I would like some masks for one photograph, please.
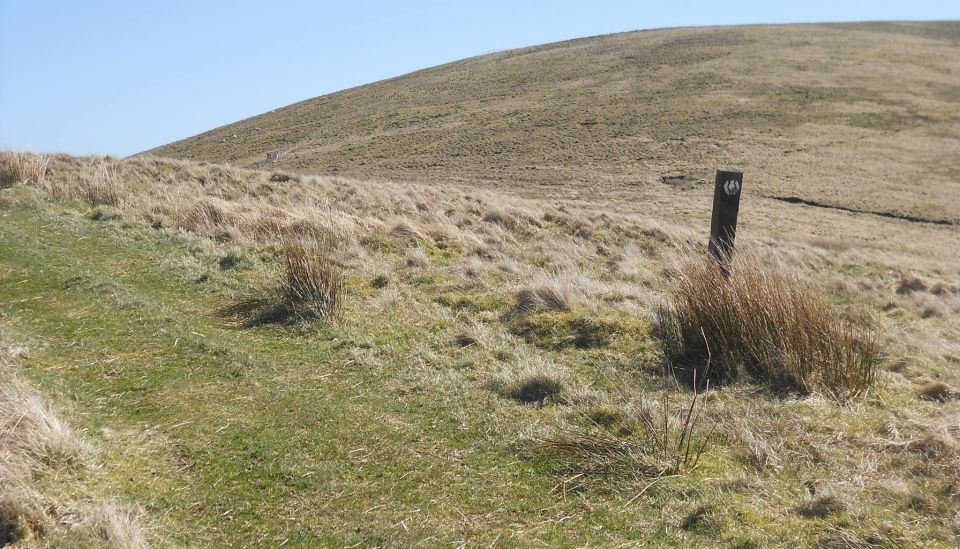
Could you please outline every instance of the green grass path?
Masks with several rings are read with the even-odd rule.
[[[585,499],[557,497],[557,476],[543,472],[513,449],[511,435],[490,427],[518,421],[510,415],[548,413],[509,404],[476,383],[460,384],[439,370],[435,382],[422,377],[422,339],[443,337],[450,328],[434,318],[367,311],[361,298],[348,303],[341,323],[300,328],[240,328],[215,314],[233,288],[244,285],[244,272],[221,271],[211,262],[209,279],[202,283],[186,280],[169,258],[192,254],[191,241],[142,228],[122,229],[117,222],[96,222],[68,209],[57,212],[24,207],[0,210],[0,322],[32,347],[21,373],[68,410],[64,415],[102,448],[104,465],[94,479],[80,479],[79,487],[142,504],[162,537],[184,545],[361,545],[455,544],[477,541],[527,545],[534,542],[601,543],[641,536],[634,511],[587,510]],[[430,390],[431,384],[446,384],[443,393]],[[416,374],[406,368],[421,363]]]

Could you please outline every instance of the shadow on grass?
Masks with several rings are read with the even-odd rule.
[[[293,310],[288,304],[267,298],[246,298],[217,311],[222,316],[238,320],[242,327],[248,328],[262,325],[279,324],[288,324],[298,320]]]
[[[242,328],[250,328],[267,325],[290,325],[303,322],[332,318],[334,314],[330,313],[324,314],[313,307],[306,304],[297,303],[281,298],[258,297],[254,298],[245,298],[225,307],[221,308],[218,312],[221,316],[237,320]]]

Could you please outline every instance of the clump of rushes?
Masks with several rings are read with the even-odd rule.
[[[325,318],[333,316],[338,310],[342,288],[340,270],[321,248],[308,248],[298,244],[285,246],[283,256],[283,284],[282,289],[284,300],[298,316],[306,318],[318,317]]]
[[[305,244],[297,242],[284,244],[280,252],[280,262],[279,283],[268,285],[255,296],[245,298],[224,310],[227,315],[245,317],[249,325],[333,318],[338,312],[342,302],[343,283],[340,269],[320,244]]]
[[[23,183],[38,186],[43,185],[49,161],[49,156],[6,150],[1,150],[0,155],[0,188],[8,188],[18,183]]]
[[[665,356],[676,371],[702,369],[710,363],[710,372],[700,371],[715,379],[728,381],[747,375],[784,389],[806,393],[818,391],[842,400],[861,395],[874,383],[882,349],[874,322],[869,317],[852,321],[784,265],[764,260],[755,253],[738,251],[731,264],[729,276],[725,276],[715,262],[704,253],[685,251],[680,258],[668,304],[659,311],[657,327]]]
[[[103,159],[92,160],[80,171],[80,183],[77,189],[77,197],[92,206],[98,206],[102,205],[118,207],[122,205],[122,199],[123,191],[121,181],[121,167],[120,162]]]

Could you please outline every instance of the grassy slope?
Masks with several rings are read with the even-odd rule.
[[[655,30],[588,38],[477,57],[301,102],[153,150],[163,156],[249,165],[263,161],[267,150],[282,148],[289,152],[282,164],[289,169],[389,180],[482,184],[538,197],[577,197],[598,202],[642,201],[663,175],[710,179],[714,168],[737,166],[746,172],[750,190],[759,196],[791,196],[863,210],[896,212],[936,219],[960,220],[952,204],[960,193],[960,174],[955,159],[960,156],[960,23],[945,22],[762,26]]]
[[[142,179],[122,182],[127,207],[119,220],[93,221],[84,203],[51,201],[23,186],[5,192],[0,240],[0,321],[34,348],[22,374],[68,406],[70,420],[105,448],[104,469],[92,489],[144,506],[161,540],[195,545],[295,543],[389,544],[479,542],[615,545],[622,542],[809,545],[844,539],[870,539],[890,545],[948,544],[956,532],[951,511],[955,453],[948,438],[941,454],[906,446],[937,431],[958,404],[918,403],[904,388],[904,379],[891,373],[874,397],[849,409],[816,399],[779,399],[762,387],[737,386],[713,393],[709,414],[721,432],[697,471],[659,482],[632,500],[651,480],[628,473],[595,476],[538,455],[530,438],[583,427],[586,415],[623,408],[615,397],[623,390],[682,411],[690,396],[662,374],[642,311],[621,310],[615,291],[570,313],[548,312],[508,322],[512,291],[552,266],[573,260],[596,266],[598,256],[640,243],[645,267],[660,272],[661,243],[619,217],[588,229],[585,237],[563,237],[562,225],[543,221],[506,230],[494,216],[504,197],[446,198],[396,188],[396,196],[357,183],[309,181],[262,190],[268,175],[212,167],[131,161],[121,174]],[[142,211],[152,209],[137,193],[166,197],[179,185],[197,194],[166,209],[172,219],[216,195],[240,202],[241,188],[284,207],[305,202],[304,189],[329,198],[335,207],[369,216],[369,201],[381,201],[386,222],[399,212],[424,231],[437,210],[456,212],[445,222],[472,228],[486,242],[499,235],[489,252],[531,262],[534,272],[482,268],[479,282],[461,279],[468,258],[455,237],[442,249],[434,238],[419,236],[414,242],[366,219],[360,243],[377,256],[350,265],[346,307],[340,321],[297,328],[240,328],[215,312],[261,278],[270,263],[269,250],[240,237],[245,253],[239,266],[225,270],[217,266],[233,245],[213,225],[210,236],[150,229]],[[532,362],[565,374],[563,400],[540,408],[499,396],[494,383],[499,374],[519,371]],[[877,300],[889,299],[897,273],[870,261],[854,262],[842,251],[833,259],[815,261],[823,269],[848,273],[854,284],[881,278]],[[580,318],[617,321],[613,340],[585,350],[570,344],[570,324]],[[955,384],[957,375],[936,354],[900,371],[922,379],[934,372]],[[921,320],[905,301],[890,312],[916,329],[954,329],[950,317]],[[822,493],[837,494],[843,504],[823,517],[805,518],[797,509]],[[54,177],[68,181],[82,161],[58,158]],[[414,248],[426,250],[426,265],[404,266],[403,253]],[[460,347],[455,337],[479,328],[488,335],[475,345]],[[385,260],[390,283],[379,291],[369,284]],[[435,204],[433,209],[397,205],[398,196]],[[90,478],[70,486],[90,490]]]
[[[6,214],[0,254],[4,275],[0,290],[7,324],[45,344],[28,366],[28,374],[54,394],[71,395],[81,427],[105,434],[111,448],[108,463],[114,474],[105,490],[139,502],[162,518],[162,535],[171,541],[201,545],[234,543],[325,542],[376,544],[428,539],[436,543],[516,537],[515,541],[599,541],[640,535],[636,512],[601,511],[588,519],[606,530],[561,520],[581,507],[577,501],[559,502],[549,492],[557,482],[510,452],[502,433],[488,433],[489,423],[507,421],[492,392],[476,390],[438,392],[430,380],[412,379],[403,371],[417,343],[439,337],[450,329],[428,312],[366,316],[352,306],[344,315],[360,322],[291,331],[267,328],[253,332],[236,328],[213,315],[223,299],[206,286],[176,279],[175,269],[164,265],[164,258],[189,252],[190,243],[141,232],[128,233],[72,215],[17,211]]]

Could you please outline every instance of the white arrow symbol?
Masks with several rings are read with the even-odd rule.
[[[724,183],[723,188],[725,192],[729,196],[733,196],[737,194],[740,189],[740,185],[739,181],[735,180],[728,180]]]

